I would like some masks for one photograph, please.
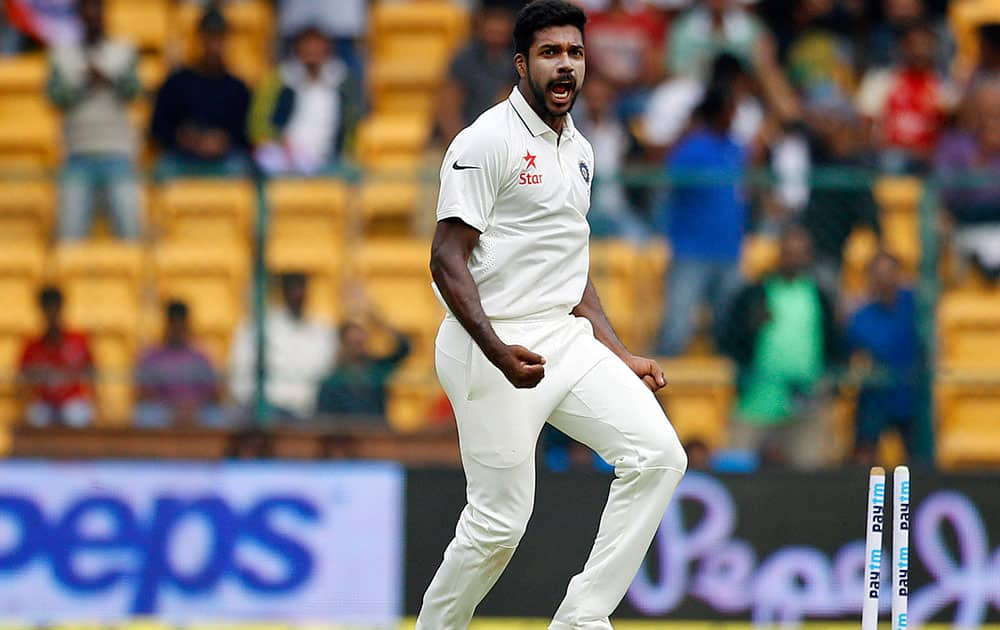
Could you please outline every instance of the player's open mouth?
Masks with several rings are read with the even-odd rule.
[[[575,82],[571,80],[560,80],[551,84],[550,91],[554,103],[561,105],[570,104],[573,94],[575,90]]]

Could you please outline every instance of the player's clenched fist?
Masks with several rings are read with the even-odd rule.
[[[496,358],[494,362],[511,384],[518,388],[533,388],[544,378],[544,367],[545,359],[541,356],[520,345],[506,345]]]
[[[626,361],[627,366],[640,378],[650,390],[654,392],[660,389],[666,385],[666,380],[663,371],[657,362],[651,359],[632,355]]]

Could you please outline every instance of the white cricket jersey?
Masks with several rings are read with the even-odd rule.
[[[515,86],[509,98],[483,113],[477,120],[458,135],[448,148],[441,168],[437,220],[456,217],[482,233],[469,261],[469,270],[478,287],[484,311],[490,319],[528,319],[542,315],[570,312],[581,300],[589,272],[589,226],[586,216],[589,209],[594,157],[591,145],[575,128],[569,114],[560,137],[533,111]]]

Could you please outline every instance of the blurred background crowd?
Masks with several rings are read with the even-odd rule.
[[[448,141],[486,109],[507,97],[515,81],[511,33],[518,2],[315,0],[6,0],[0,34],[0,422],[9,448],[12,428],[135,426],[379,428],[402,433],[451,430],[451,411],[433,376],[433,339],[443,311],[432,294],[427,266],[438,165]],[[1000,3],[996,0],[579,0],[588,13],[586,83],[572,113],[596,154],[591,213],[593,276],[612,322],[631,349],[661,357],[670,384],[660,396],[696,467],[749,471],[760,465],[808,468],[892,460],[951,467],[1000,465],[1000,289]],[[544,461],[553,470],[604,465],[554,432],[545,436]]]

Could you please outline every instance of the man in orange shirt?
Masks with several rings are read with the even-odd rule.
[[[45,322],[45,329],[40,337],[28,341],[23,349],[20,362],[20,380],[29,401],[26,411],[27,421],[34,426],[61,424],[76,427],[90,425],[94,412],[92,389],[93,359],[86,335],[64,329],[61,319],[63,296],[57,288],[47,287],[40,292],[39,302]]]

